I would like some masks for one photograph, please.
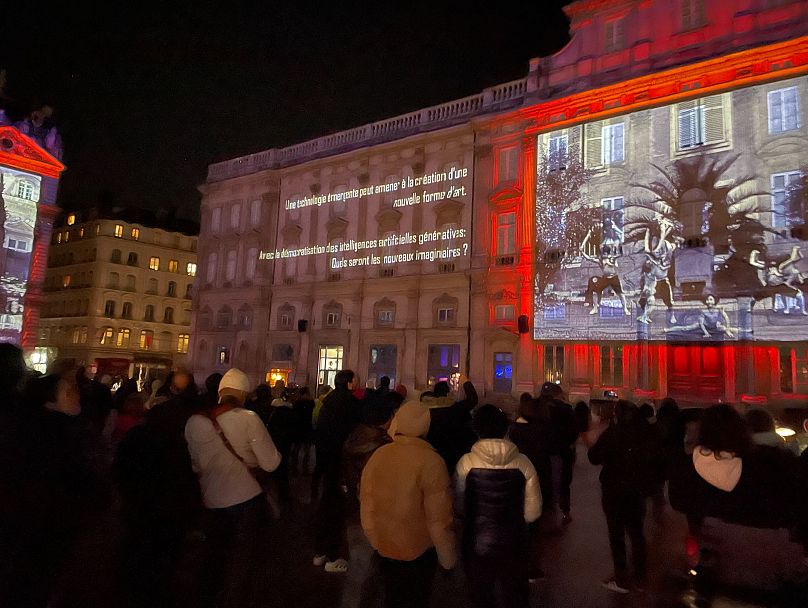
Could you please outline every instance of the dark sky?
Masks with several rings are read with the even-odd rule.
[[[55,108],[54,118],[64,138],[66,171],[63,175],[59,204],[68,209],[96,204],[100,199],[149,208],[178,207],[182,216],[196,217],[200,197],[195,186],[205,180],[207,163],[293,143],[478,92],[485,87],[526,75],[528,58],[553,53],[566,43],[568,23],[561,10],[564,0],[535,0],[526,3],[478,1],[431,3],[375,2],[358,5],[341,1],[176,1],[150,6],[140,0],[121,2],[58,1],[30,4],[28,13],[8,22],[0,40],[0,67],[7,68],[11,110],[29,110],[47,102]]]

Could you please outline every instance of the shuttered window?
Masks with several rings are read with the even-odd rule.
[[[601,123],[593,123],[585,125],[585,164],[587,168],[594,168],[603,166],[602,149],[603,146],[602,127]]]
[[[798,90],[796,86],[777,90],[768,93],[768,117],[769,133],[773,134],[800,128]]]
[[[615,124],[604,126],[602,131],[603,151],[603,164],[607,165],[613,163],[622,162],[624,159],[624,123],[620,122]]]
[[[802,175],[799,171],[771,174],[771,193],[772,227],[777,228],[791,227],[799,222],[800,211],[798,201],[798,190]]]
[[[568,139],[565,133],[560,135],[550,136],[548,140],[548,160],[550,171],[566,168],[568,149]]]
[[[716,144],[726,140],[723,101],[721,94],[678,104],[678,149],[683,150],[702,145]]]
[[[585,163],[587,168],[596,168],[624,161],[624,141],[625,123],[621,122],[605,125],[601,122],[585,125],[585,152],[586,156]]]

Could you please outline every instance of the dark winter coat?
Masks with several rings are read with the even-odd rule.
[[[550,421],[536,421],[534,422],[516,422],[511,425],[509,432],[509,438],[517,447],[521,453],[527,456],[535,468],[539,478],[542,496],[545,504],[552,504],[553,489],[553,482],[551,460],[552,455],[559,453],[560,449],[558,435]]]
[[[460,458],[471,449],[477,438],[471,426],[471,412],[477,404],[479,400],[476,390],[471,382],[466,382],[463,386],[465,398],[447,405],[442,404],[443,398],[427,398],[423,402],[430,410],[430,427],[426,439],[442,457],[446,463],[448,471],[453,471]]]
[[[316,443],[318,454],[338,462],[340,458],[344,442],[359,422],[361,413],[360,404],[351,392],[345,388],[337,388],[329,393],[325,398],[317,420]]]

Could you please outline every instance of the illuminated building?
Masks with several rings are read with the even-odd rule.
[[[56,129],[47,124],[48,113],[40,111],[21,121],[12,123],[0,109],[0,238],[2,245],[0,252],[0,342],[10,342],[21,345],[28,353],[33,349],[41,306],[45,264],[52,222],[57,212],[55,202],[59,179],[64,167],[60,161],[62,152],[60,139]]]
[[[635,399],[658,399],[669,394],[685,401],[792,400],[808,392],[808,324],[804,318],[808,271],[804,174],[808,148],[808,7],[799,1],[581,0],[567,7],[573,39],[556,55],[531,61],[527,77],[467,98],[298,144],[212,165],[204,186],[199,298],[195,303],[193,365],[202,374],[234,364],[245,367],[256,381],[274,373],[311,386],[327,380],[329,368],[354,368],[363,380],[385,374],[422,389],[434,379],[465,371],[490,399],[504,401],[547,380],[560,381],[574,399],[601,395],[607,389]],[[459,229],[462,236],[435,249],[461,249],[457,258],[418,263],[384,255],[423,251],[423,245],[385,241],[384,237]],[[469,177],[452,182],[439,176],[470,167]],[[433,201],[436,178],[447,197]],[[390,193],[377,188],[395,182],[400,190]],[[420,177],[428,187],[410,185]]]
[[[49,363],[56,358],[86,366],[96,373],[133,377],[141,380],[164,375],[171,366],[185,360],[190,338],[191,304],[197,257],[196,225],[171,218],[159,218],[142,211],[119,209],[106,214],[93,210],[62,213],[55,225],[48,257],[48,266],[44,286],[45,293],[37,347],[49,355]]]

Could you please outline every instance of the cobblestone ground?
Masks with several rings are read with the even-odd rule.
[[[719,599],[710,604],[696,604],[685,590],[684,518],[667,507],[657,514],[649,507],[645,533],[649,541],[649,585],[646,593],[621,596],[602,589],[599,583],[612,573],[604,517],[600,508],[598,470],[587,462],[583,449],[579,448],[572,492],[572,523],[565,527],[551,526],[544,547],[543,567],[547,578],[533,585],[531,601],[534,607],[581,608],[660,608],[711,605],[715,607],[751,607],[757,604]],[[262,575],[255,607],[336,608],[358,608],[371,551],[356,520],[349,525],[350,568],[347,574],[331,574],[313,566],[313,507],[307,501],[309,479],[301,476],[293,482],[293,494],[297,497],[271,525],[270,543],[261,565]],[[120,535],[114,517],[110,516],[83,540],[65,580],[64,605],[77,608],[125,606],[126,602],[118,585],[117,539]],[[436,576],[432,608],[459,608],[468,605],[464,575],[460,567],[448,576]],[[191,541],[180,572],[181,584],[178,605],[199,608],[202,604],[196,590],[195,578],[204,540]]]

